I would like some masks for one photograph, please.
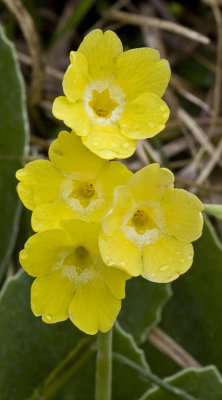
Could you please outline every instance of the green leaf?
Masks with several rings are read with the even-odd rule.
[[[140,395],[149,387],[149,384],[131,368],[127,366],[116,360],[114,360],[113,365],[113,400],[122,400],[124,399],[137,400]],[[125,332],[117,323],[114,330],[113,343],[113,351],[123,355],[140,366],[147,369],[148,367],[142,350],[138,348],[133,338],[133,336]]]
[[[193,265],[189,271],[172,284],[173,294],[174,294],[164,309],[161,322],[160,327],[203,365],[214,363],[222,372],[222,343],[221,339],[222,325],[221,313],[222,307],[222,292],[221,288],[222,276],[222,247],[210,222],[206,220],[204,226],[203,235],[198,241],[194,243],[195,256]],[[149,362],[157,373],[161,375],[163,363],[158,365],[156,358],[152,357],[150,349],[146,347]],[[165,374],[168,367],[168,363],[165,356],[164,368],[165,366]],[[173,364],[169,361],[169,368]]]
[[[2,291],[0,302],[0,366],[0,386],[1,400],[23,400],[33,393],[35,387],[46,378],[51,371],[75,346],[84,335],[69,322],[52,325],[44,324],[40,319],[33,316],[30,307],[30,285],[32,280],[23,272],[20,273],[8,281]]]
[[[160,321],[162,308],[169,299],[171,295],[170,285],[150,282],[140,277],[138,278],[133,278],[127,282],[126,291],[126,297],[123,301],[122,308],[118,319],[122,327],[133,335],[136,341],[140,343],[146,340],[147,333],[150,327],[156,324]]]
[[[28,128],[27,116],[25,102],[24,86],[18,63],[13,45],[6,37],[0,25],[0,108],[1,112],[0,135],[0,222],[1,230],[0,253],[0,281],[5,272],[6,267],[13,248],[17,229],[20,211],[20,205],[16,190],[16,184],[15,174],[16,170],[22,166],[21,159],[25,152]]]
[[[206,204],[204,204],[204,211],[208,213],[221,220],[222,220],[222,205]]]
[[[54,40],[53,38],[53,43],[59,39],[70,29],[74,27],[77,27],[85,17],[95,3],[95,0],[81,0],[75,7],[73,12],[70,16],[66,24],[61,30],[61,31],[56,34]]]
[[[7,281],[2,291],[0,301],[0,366],[0,386],[1,400],[21,400],[28,399],[39,385],[43,383],[54,369],[61,363],[86,335],[80,331],[69,321],[52,325],[44,324],[40,318],[34,317],[30,309],[30,287],[32,280],[25,272],[20,272],[15,276]],[[92,356],[64,386],[64,387],[55,399],[60,400],[83,400],[94,397],[95,361],[95,356]],[[120,363],[115,360],[113,368],[113,400],[122,400],[126,393],[128,400],[136,400],[147,389],[147,383],[139,376]],[[142,350],[138,349],[132,336],[126,333],[117,325],[114,329],[113,345],[114,351],[124,355],[144,368],[147,367]]]
[[[187,369],[170,377],[165,381],[172,385],[181,388],[198,400],[222,400],[222,381],[220,376],[217,370],[214,366],[210,366],[199,370],[195,369]],[[168,400],[179,399],[179,396],[173,396],[162,389],[154,388],[145,393],[139,400]]]

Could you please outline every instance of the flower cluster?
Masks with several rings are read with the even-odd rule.
[[[161,99],[169,79],[169,67],[165,60],[160,61],[157,51],[150,49],[138,49],[122,52],[121,42],[113,32],[95,30],[86,37],[76,53],[71,52],[71,64],[65,75],[63,84],[65,97],[56,98],[53,109],[54,114],[72,128],[72,132],[62,131],[49,148],[49,160],[34,160],[17,172],[19,196],[26,207],[32,211],[32,227],[36,234],[29,239],[20,254],[20,261],[24,269],[35,278],[31,291],[31,308],[36,317],[41,315],[44,322],[53,323],[69,319],[80,329],[89,334],[95,334],[98,330],[105,332],[111,328],[121,308],[121,301],[124,297],[126,280],[138,275],[155,282],[171,282],[191,266],[193,258],[193,248],[191,243],[202,234],[202,205],[195,195],[174,187],[174,176],[168,169],[160,168],[159,164],[152,164],[133,174],[120,161],[110,161],[114,156],[127,157],[135,151],[136,139],[153,136],[162,130],[169,114],[167,106]]]

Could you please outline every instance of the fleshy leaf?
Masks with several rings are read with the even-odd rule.
[[[140,343],[146,340],[148,329],[160,322],[162,309],[170,297],[171,293],[170,284],[164,284],[154,283],[139,277],[140,278],[133,278],[126,283],[126,297],[123,301],[121,311],[118,319],[120,324],[125,330],[133,335],[136,341]]]
[[[205,211],[210,214],[219,219],[222,220],[222,205],[208,204],[204,204],[204,211]]]
[[[21,168],[22,163],[19,159],[24,155],[26,146],[28,127],[27,116],[25,104],[25,98],[24,85],[14,47],[4,34],[3,30],[0,25],[0,108],[1,112],[0,135],[0,174],[1,178],[0,183],[0,222],[1,230],[0,253],[0,281],[4,273],[14,244],[20,212],[20,203],[16,191],[16,184],[15,173],[17,169]]]
[[[165,380],[172,385],[180,388],[186,391],[186,392],[199,400],[220,400],[222,397],[222,380],[217,370],[214,366],[210,366],[205,368],[199,369],[188,369],[174,375]],[[172,394],[168,393],[162,389],[158,388],[154,388],[145,393],[139,400],[172,400]]]
[[[172,287],[173,295],[163,311],[160,327],[162,329],[197,360],[203,365],[214,363],[222,373],[222,343],[221,339],[222,325],[221,313],[222,305],[221,287],[222,277],[222,246],[210,222],[206,218],[202,237],[198,241],[194,243],[194,262],[189,272],[173,283]],[[175,371],[175,365],[165,356],[158,356],[156,350],[152,352],[150,344],[143,347],[149,356],[149,361],[154,371],[160,375]]]
[[[19,272],[16,276],[6,282],[0,297],[0,340],[1,344],[0,349],[0,386],[1,400],[23,400],[31,396],[34,391],[49,375],[58,364],[64,360],[67,356],[86,335],[81,332],[70,321],[50,325],[43,323],[40,318],[33,317],[30,307],[30,287],[32,279],[23,272]],[[55,398],[57,400],[69,400],[73,398],[77,400],[83,400],[94,397],[95,359],[93,355],[64,386]],[[120,400],[127,394],[127,400],[136,400],[149,387],[145,381],[131,370],[117,361],[114,361],[113,370],[113,400]],[[114,351],[124,355],[143,367],[147,367],[142,350],[138,348],[132,336],[124,332],[119,326],[114,326],[113,347]]]

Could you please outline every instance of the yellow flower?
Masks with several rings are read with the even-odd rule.
[[[116,265],[133,276],[141,275],[145,278],[155,282],[167,282],[172,281],[190,268],[193,258],[193,248],[191,242],[199,238],[201,234],[203,222],[201,211],[203,208],[202,204],[196,196],[181,189],[173,189],[174,176],[168,169],[160,168],[159,164],[151,164],[130,177],[127,185],[115,189],[113,202],[110,210],[103,219],[102,224],[103,229],[100,234],[99,241],[100,251],[105,263],[110,266]]]
[[[105,332],[111,328],[121,308],[121,300],[125,295],[125,281],[130,277],[118,268],[108,268],[103,262],[100,255],[98,245],[98,232],[101,224],[87,222],[79,220],[68,220],[61,223],[62,229],[49,230],[38,233],[30,238],[27,242],[24,249],[20,252],[20,261],[23,267],[31,276],[36,277],[31,287],[31,307],[35,316],[42,316],[42,320],[47,323],[54,323],[70,319],[78,328],[88,334],[95,334],[98,330]]]
[[[81,136],[84,144],[93,152],[105,159],[126,158],[132,155],[136,148],[136,139],[142,139],[154,136],[163,130],[169,115],[169,109],[161,98],[165,92],[170,76],[170,69],[167,60],[160,60],[158,51],[150,48],[139,48],[123,52],[122,44],[115,32],[109,31],[93,30],[85,38],[76,52],[72,51],[70,55],[71,63],[65,74],[63,82],[63,88],[65,96],[57,97],[53,105],[53,115],[59,119],[63,120],[65,124],[74,130],[77,135]]]
[[[16,177],[21,181],[18,185],[18,193],[22,201],[27,208],[33,211],[32,218],[32,226],[34,231],[38,231],[57,228],[61,220],[65,219],[80,218],[89,221],[100,222],[103,215],[112,197],[113,189],[117,186],[125,184],[132,173],[121,163],[116,161],[109,162],[98,157],[87,149],[76,135],[65,131],[60,133],[58,139],[53,142],[49,150],[49,156],[51,161],[45,160],[36,160],[27,164],[23,169],[17,171]]]

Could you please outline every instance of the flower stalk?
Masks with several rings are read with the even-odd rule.
[[[109,332],[105,333],[98,332],[97,337],[97,351],[96,372],[96,383],[95,396],[95,400],[111,400],[112,380],[112,328]]]

